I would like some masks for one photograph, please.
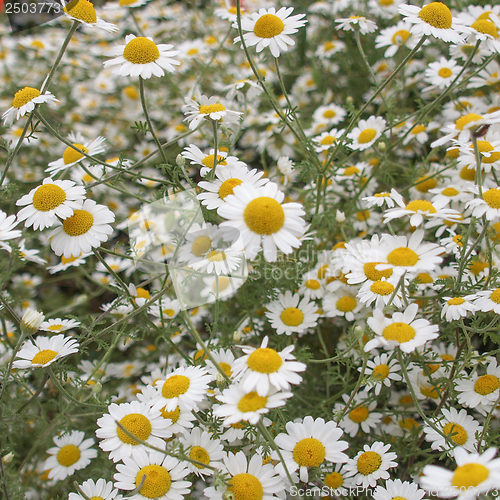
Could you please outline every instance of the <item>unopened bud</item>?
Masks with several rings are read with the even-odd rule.
[[[345,222],[346,218],[344,212],[339,210],[337,210],[336,213],[336,220],[338,223],[342,223]]]
[[[239,330],[235,330],[233,334],[233,341],[237,343],[241,341],[242,336],[242,332]]]
[[[11,463],[14,457],[14,453],[13,452],[9,452],[9,453],[2,457],[2,462],[3,464],[7,464]]]
[[[176,158],[176,162],[177,166],[182,167],[186,166],[185,165],[185,158],[180,154],[178,154]]]
[[[383,141],[380,141],[377,146],[379,151],[384,152],[385,152],[387,148],[387,144]]]
[[[352,105],[353,103],[353,98],[352,96],[348,96],[346,99],[346,104],[348,105]]]
[[[21,322],[21,327],[26,333],[31,334],[37,332],[41,324],[44,320],[44,314],[33,309],[28,308],[22,317]]]

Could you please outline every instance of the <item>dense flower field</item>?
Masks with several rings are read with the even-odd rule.
[[[500,276],[498,271],[500,240],[500,6],[465,0],[433,2],[394,0],[297,0],[280,6],[267,0],[203,1],[120,0],[93,5],[89,0],[72,0],[59,18],[31,30],[11,34],[5,21],[0,37],[0,386],[0,492],[4,499],[192,499],[257,500],[311,498],[396,500],[493,498],[500,493],[499,423],[500,411]]]

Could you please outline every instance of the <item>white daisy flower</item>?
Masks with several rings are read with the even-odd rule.
[[[138,458],[137,452],[146,448],[143,444],[129,436],[123,429],[118,426],[117,422],[131,434],[152,446],[159,448],[165,448],[165,438],[171,437],[170,422],[162,417],[159,409],[153,409],[147,404],[136,400],[129,403],[117,404],[113,403],[108,408],[108,412],[97,420],[96,436],[100,439],[99,446],[102,450],[109,452],[109,458],[115,462],[122,460],[127,457]]]
[[[363,303],[357,299],[353,288],[342,285],[338,285],[336,281],[334,281],[328,285],[329,289],[334,284],[334,291],[326,294],[322,303],[324,311],[325,317],[343,317],[348,321],[354,321],[357,314],[363,307]]]
[[[174,319],[181,310],[180,304],[178,300],[164,296],[159,298],[157,302],[148,308],[148,313],[159,319],[168,320]]]
[[[302,217],[304,213],[302,205],[298,203],[283,203],[284,195],[275,183],[270,182],[258,188],[248,185],[235,186],[232,194],[227,196],[223,205],[219,207],[218,214],[226,220],[221,225],[236,228],[240,233],[245,249],[245,256],[249,259],[254,259],[262,246],[265,260],[272,262],[276,261],[278,249],[287,254],[292,253],[293,249],[301,246],[301,238],[306,230],[306,224]]]
[[[42,322],[39,328],[40,330],[45,331],[52,332],[52,333],[56,332],[60,333],[77,327],[81,324],[79,321],[72,319],[66,319],[56,318],[54,319],[49,319]]]
[[[497,16],[494,12],[489,12],[487,17],[481,16],[470,25],[471,30],[467,41],[474,45],[477,41],[481,41],[482,47],[491,53],[500,53],[500,40],[498,31],[500,24],[500,19],[497,12]]]
[[[52,175],[61,172],[87,158],[83,154],[94,156],[105,151],[105,147],[103,145],[105,141],[105,138],[100,136],[91,141],[85,141],[80,134],[72,135],[72,134],[68,137],[74,147],[67,146],[62,155],[62,157],[49,163],[48,167],[45,171]]]
[[[389,353],[383,353],[367,361],[365,375],[370,376],[370,380],[365,388],[368,393],[373,388],[376,395],[380,393],[382,386],[391,387],[391,381],[401,381],[402,379],[401,375],[399,374],[400,366],[398,362],[395,358],[389,360]],[[362,371],[361,366],[357,370]]]
[[[477,140],[477,145],[480,156],[482,170],[486,173],[490,172],[492,168],[496,170],[500,168],[500,140],[493,136],[488,137],[488,135],[484,138]],[[473,144],[459,144],[459,152],[458,165],[463,166],[475,165],[475,153]]]
[[[11,106],[8,110],[3,113],[2,118],[5,125],[10,125],[13,121],[18,119],[34,110],[36,105],[43,103],[56,102],[60,102],[48,91],[44,91],[43,95],[38,89],[31,87],[24,87],[16,92],[12,101]]]
[[[217,97],[213,96],[209,98],[201,94],[198,98],[186,98],[185,102],[186,102],[182,109],[186,116],[185,120],[189,122],[189,128],[192,130],[198,127],[202,120],[206,118],[211,120],[220,122],[224,124],[234,123],[239,121],[242,113],[228,109],[226,107]]]
[[[484,215],[488,221],[500,220],[500,188],[492,188],[483,192],[482,195],[477,197],[466,203],[466,208],[471,211],[472,216],[479,218]],[[475,186],[475,192],[479,192]]]
[[[353,141],[349,146],[352,149],[362,151],[370,147],[378,140],[385,128],[386,122],[382,117],[372,116],[365,120],[360,120],[357,127],[356,127],[346,136]]]
[[[468,453],[463,447],[458,447],[453,451],[457,466],[452,472],[439,466],[429,465],[424,467],[423,474],[420,478],[420,483],[424,489],[434,492],[438,495],[445,498],[455,497],[459,500],[473,500],[483,493],[495,490],[500,482],[500,459],[495,457],[497,449],[491,448],[482,453]]]
[[[322,123],[326,125],[334,126],[338,124],[343,121],[347,113],[344,108],[334,103],[330,103],[325,105],[319,106],[314,112],[312,117],[314,123]],[[332,129],[330,132],[332,135],[338,138],[343,134],[343,131],[336,131],[336,129]]]
[[[208,373],[206,368],[197,366],[178,367],[164,379],[156,381],[154,385],[157,389],[156,401],[154,403],[155,408],[164,408],[168,411],[173,411],[180,405],[191,409],[196,407],[198,403],[204,400],[207,395],[208,384],[214,379]]]
[[[298,373],[306,370],[306,364],[298,362],[292,352],[295,346],[291,345],[279,352],[268,347],[268,337],[266,336],[263,340],[260,347],[256,348],[240,346],[245,354],[235,361],[233,369],[235,380],[240,381],[244,390],[249,392],[255,389],[260,396],[264,396],[268,394],[271,388],[279,390],[289,390],[292,384],[297,385],[302,381],[302,377]]]
[[[268,413],[270,409],[280,407],[286,405],[286,400],[292,396],[292,393],[281,391],[271,391],[265,396],[261,396],[255,391],[248,391],[244,390],[241,384],[234,384],[215,397],[223,404],[214,406],[213,412],[215,416],[220,417],[224,419],[224,425],[235,424],[242,421],[248,422],[253,425],[256,425],[264,414]]]
[[[67,258],[62,255],[61,258],[61,262],[58,264],[47,268],[50,274],[54,274],[67,269],[71,267],[76,267],[85,263],[86,261],[85,259],[90,255],[89,253],[85,254],[81,253],[77,256],[72,256]]]
[[[94,200],[86,199],[80,207],[75,209],[72,216],[65,219],[61,225],[54,230],[49,237],[51,238],[51,247],[55,254],[59,256],[64,255],[66,258],[72,256],[78,256],[82,253],[90,252],[93,248],[97,247],[103,242],[107,240],[113,231],[113,227],[109,224],[115,221],[115,215],[105,205],[98,205]]]
[[[219,150],[217,152],[217,158],[215,158],[214,151],[213,149],[209,150],[208,154],[203,153],[197,146],[191,144],[182,151],[181,155],[193,164],[199,165],[203,168],[200,169],[200,175],[204,177],[214,168],[214,162],[216,162],[216,172],[221,167],[227,166],[234,167],[246,167],[246,164],[234,156],[228,156],[227,152]]]
[[[469,31],[464,25],[460,24],[454,19],[450,10],[443,2],[432,2],[422,7],[404,4],[400,5],[398,10],[404,17],[405,22],[412,24],[410,31],[417,37],[421,37],[424,35],[433,36],[447,42],[451,42],[457,44],[463,42],[462,33]]]
[[[211,353],[212,357],[217,365],[223,370],[225,374],[229,379],[233,378],[234,374],[234,367],[235,357],[233,353],[230,349],[221,349],[217,350],[212,350]],[[209,358],[205,359],[206,366],[209,372],[213,377],[219,381],[224,379],[214,364]]]
[[[97,454],[97,450],[90,448],[95,444],[92,438],[85,439],[85,433],[77,430],[52,438],[56,446],[49,448],[46,453],[50,455],[43,464],[43,470],[49,470],[48,475],[49,479],[62,480],[69,476],[73,475],[75,471],[85,468]]]
[[[317,143],[316,151],[319,152],[326,151],[336,146],[337,142],[343,134],[344,130],[331,129],[330,131],[326,131],[317,136],[313,139],[315,143]]]
[[[449,86],[453,80],[457,77],[462,68],[454,60],[441,57],[439,61],[428,64],[424,74],[424,80],[430,84],[430,88],[432,89],[436,88],[441,90]]]
[[[277,12],[275,8],[266,9],[262,8],[255,12],[241,17],[241,26],[243,33],[245,45],[250,47],[255,46],[258,53],[268,46],[273,57],[279,57],[281,52],[285,52],[296,43],[289,35],[296,33],[298,29],[306,24],[305,14],[291,15],[293,11],[292,7],[286,8],[282,7]],[[234,39],[235,43],[240,42],[239,36]],[[236,22],[232,26],[237,29],[238,26]]]
[[[399,205],[400,202],[403,202],[403,198],[393,187],[390,192],[385,191],[381,191],[371,196],[366,196],[363,198],[361,198],[365,203],[368,208],[375,207],[382,207],[386,204],[388,208],[393,208],[397,204]]]
[[[214,469],[220,469],[222,460],[225,456],[224,450],[220,440],[212,438],[211,434],[197,427],[192,430],[186,432],[181,436],[179,440],[183,448],[185,455],[194,461],[200,463],[186,462],[187,466],[190,471],[200,477],[214,474]],[[203,467],[202,463],[210,467]]]
[[[58,218],[65,220],[72,215],[74,209],[79,207],[85,196],[85,189],[81,186],[76,186],[73,181],[65,180],[53,180],[50,178],[46,178],[41,185],[31,190],[28,194],[21,197],[16,203],[17,206],[25,206],[17,213],[17,219],[21,221],[25,220],[25,227],[33,226],[35,230],[41,230],[54,225],[58,222]]]
[[[425,496],[426,492],[418,487],[416,484],[408,481],[402,481],[399,479],[391,480],[393,479],[387,479],[384,486],[378,485],[372,495],[372,500],[393,500],[397,499],[406,500],[420,500]]]
[[[396,453],[387,451],[390,449],[390,444],[384,444],[383,442],[377,441],[371,445],[365,444],[360,452],[352,459],[348,461],[345,467],[346,471],[346,477],[353,477],[355,483],[362,486],[363,488],[374,487],[379,479],[389,479],[389,468],[397,467],[398,463],[394,461],[397,457]]]
[[[372,21],[367,19],[366,17],[353,15],[347,18],[340,18],[335,20],[335,23],[338,24],[338,29],[346,31],[353,31],[358,28],[361,34],[365,34],[374,32],[377,28],[377,24]]]
[[[326,292],[326,281],[318,279],[318,269],[313,269],[303,275],[302,279],[302,283],[299,289],[299,294],[310,300],[318,299],[323,297]]]
[[[136,458],[126,458],[116,466],[118,472],[114,474],[115,486],[122,490],[135,492],[126,498],[133,500],[153,499],[158,500],[181,500],[190,492],[191,482],[184,480],[189,473],[184,463],[171,456],[166,455],[162,452],[139,450]],[[141,485],[137,492],[135,490]]]
[[[262,178],[265,172],[254,169],[250,170],[244,166],[237,165],[233,166],[220,166],[216,169],[215,174],[216,179],[212,181],[200,181],[197,186],[206,191],[196,195],[200,202],[210,210],[219,208],[224,202],[225,198],[229,195],[234,194],[234,187],[243,184],[251,185],[258,188],[270,181],[266,178]]]
[[[118,30],[117,26],[111,23],[109,23],[97,16],[93,3],[88,0],[73,0],[69,2],[62,0],[64,14],[69,18],[92,28],[102,29],[109,32],[113,32]]]
[[[485,312],[493,312],[500,315],[500,288],[497,288],[493,290],[486,290],[480,291],[475,294],[474,304],[477,308],[477,310]]]
[[[79,490],[86,496],[84,497],[78,493],[69,493],[68,500],[87,500],[88,498],[95,499],[118,500],[122,500],[123,496],[114,487],[112,482],[108,482],[101,478],[96,481],[89,479],[78,485]]]
[[[17,358],[13,365],[14,368],[24,369],[34,367],[44,367],[48,366],[57,360],[68,355],[78,352],[79,343],[76,339],[59,334],[54,336],[48,337],[39,336],[25,342],[17,354]]]
[[[384,58],[391,58],[396,54],[400,47],[405,47],[409,49],[413,49],[417,42],[412,34],[410,30],[411,29],[410,25],[404,22],[398,22],[396,25],[383,29],[377,37],[375,43],[375,48],[382,48],[387,47],[384,54]]]
[[[7,216],[7,214],[0,209],[0,249],[3,249],[9,252],[11,251],[10,245],[3,242],[20,237],[23,233],[19,230],[12,229],[19,223],[15,215]]]
[[[454,321],[468,316],[477,311],[476,305],[472,301],[477,295],[468,295],[461,297],[443,297],[442,300],[444,301],[441,312],[441,318],[445,318],[448,321]]]
[[[433,450],[447,450],[459,446],[470,452],[474,452],[477,447],[477,442],[476,435],[481,433],[483,428],[474,418],[468,415],[465,409],[461,409],[459,413],[455,408],[441,409],[442,418],[435,424],[444,434],[448,436],[449,440],[445,440],[445,438],[435,430],[429,426],[424,426],[425,439],[430,442]]]
[[[382,414],[374,411],[378,403],[374,400],[370,402],[368,393],[365,391],[359,391],[351,401],[353,409],[346,413],[339,422],[340,427],[351,437],[355,437],[360,430],[367,434],[378,427],[382,418]],[[333,409],[334,414],[342,415],[351,397],[347,394],[342,394],[343,403],[336,403]]]
[[[313,419],[310,415],[303,419],[286,423],[286,433],[282,433],[275,437],[275,443],[280,449],[287,469],[291,473],[295,473],[298,469],[300,481],[307,482],[309,477],[309,467],[319,467],[326,462],[343,463],[347,461],[349,456],[342,452],[348,448],[348,442],[339,440],[344,432],[332,421],[326,421],[322,418]],[[275,468],[283,477],[285,473],[284,465],[280,462]],[[277,454],[274,450],[271,455],[274,459],[278,460]]]
[[[357,294],[359,301],[366,306],[370,306],[374,303],[373,307],[378,308],[382,308],[392,300],[392,304],[396,307],[401,307],[402,305],[403,294],[400,287],[396,292],[396,288],[398,283],[398,276],[388,279],[383,276],[380,280],[372,281],[367,281],[362,285]],[[407,284],[406,279],[405,282]]]
[[[272,326],[276,331],[278,335],[284,334],[291,335],[292,333],[301,335],[305,333],[316,325],[319,316],[317,312],[317,305],[305,297],[301,298],[299,294],[293,294],[288,290],[284,294],[280,294],[276,300],[266,305],[267,310],[266,315]]]
[[[264,457],[258,452],[254,454],[248,460],[243,451],[234,454],[229,453],[224,458],[224,465],[221,470],[229,476],[228,487],[214,486],[205,488],[203,492],[206,497],[210,500],[222,500],[227,497],[226,492],[232,495],[235,500],[254,499],[272,500],[282,497],[282,493],[285,485],[279,475],[277,475],[274,466],[268,463],[264,464]]]
[[[372,317],[369,317],[367,321],[369,326],[374,332],[377,335],[365,345],[364,350],[368,352],[373,349],[380,347],[385,349],[392,350],[398,347],[405,353],[413,352],[418,347],[422,346],[428,341],[437,338],[439,329],[437,325],[432,325],[428,320],[421,318],[416,319],[418,309],[418,305],[414,303],[409,305],[404,312],[395,312],[391,318],[386,317],[381,309],[375,310]]]
[[[109,54],[114,58],[103,62],[104,66],[113,68],[113,73],[122,76],[140,77],[147,80],[153,76],[161,77],[165,75],[165,71],[171,73],[175,71],[175,66],[181,64],[176,59],[172,59],[179,53],[169,44],[156,44],[151,37],[136,36],[132,34],[125,36],[125,44],[114,48]]]

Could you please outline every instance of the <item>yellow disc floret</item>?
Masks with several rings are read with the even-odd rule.
[[[252,391],[242,397],[238,403],[237,407],[239,411],[243,413],[250,412],[255,412],[265,407],[267,402],[267,397],[263,396],[259,396],[256,391]]]
[[[74,18],[86,23],[93,24],[97,22],[97,17],[96,12],[93,5],[90,1],[86,0],[74,0],[64,6],[63,10],[68,14]]]
[[[311,437],[309,438],[305,438],[297,442],[293,450],[293,457],[296,463],[297,463],[302,467],[316,467],[323,463],[326,455],[326,451],[324,445],[317,439]]]
[[[63,160],[65,165],[77,162],[85,156],[82,153],[69,146],[68,146],[63,153]],[[88,149],[84,145],[77,143],[73,144],[73,146],[78,149],[82,151],[86,154],[88,154]]]
[[[490,473],[489,469],[483,465],[478,463],[467,463],[456,468],[452,477],[451,483],[455,487],[465,491],[471,488],[476,487],[489,478]]]
[[[44,365],[48,363],[54,359],[58,354],[56,351],[49,349],[43,349],[45,350],[41,350],[37,353],[35,355],[32,359],[32,364],[39,364]]]
[[[158,48],[154,42],[145,37],[136,37],[127,43],[123,52],[123,57],[128,61],[134,64],[148,64],[154,62],[161,56]]]
[[[131,434],[142,441],[146,441],[150,435],[152,430],[151,424],[148,418],[141,414],[137,413],[133,413],[125,416],[120,420],[120,425]],[[119,439],[123,442],[134,446],[140,444],[139,442],[131,437],[117,425],[116,431]]]
[[[474,391],[479,394],[483,395],[488,395],[492,393],[497,390],[500,386],[500,382],[499,378],[495,376],[490,374],[485,374],[487,375],[480,376],[476,381],[474,385]]]
[[[139,494],[147,498],[155,498],[162,497],[169,491],[171,484],[171,477],[168,471],[160,465],[152,464],[153,465],[148,465],[140,469],[136,476],[135,483],[138,488],[142,483],[142,486],[139,491]]]
[[[249,229],[255,233],[262,235],[270,235],[276,233],[283,227],[285,219],[285,214],[283,209],[279,202],[272,198],[263,196],[256,198],[250,202],[249,202],[244,211],[243,216],[245,222]]]
[[[450,29],[452,26],[452,15],[450,9],[446,5],[441,2],[432,2],[421,9],[418,16],[421,20],[434,27],[440,29]]]
[[[76,209],[72,216],[68,218],[63,221],[63,226],[64,232],[70,236],[79,236],[88,232],[92,227],[94,222],[94,218],[91,213],[85,210]]]
[[[267,348],[259,348],[252,352],[249,356],[247,362],[248,367],[252,370],[257,372],[264,373],[273,373],[279,370],[283,362],[279,354],[273,349],[265,347]]]
[[[162,396],[167,399],[175,398],[187,392],[190,386],[190,380],[188,377],[181,375],[171,375],[164,383],[162,389]]]
[[[368,451],[361,454],[357,460],[357,468],[360,473],[366,476],[369,475],[379,469],[382,462],[381,456],[377,453],[372,451]]]
[[[483,193],[483,198],[486,203],[492,208],[496,209],[500,209],[500,189],[496,188],[493,188],[488,190]]]
[[[60,187],[55,184],[48,183],[50,184],[44,184],[38,188],[36,190],[33,196],[33,205],[36,210],[43,211],[49,211],[54,209],[66,200],[66,194],[64,190]]]
[[[258,478],[251,474],[247,473],[240,473],[231,478],[229,481],[228,491],[232,493],[232,498],[235,500],[262,500],[263,496],[263,487]]]
[[[297,326],[303,323],[304,315],[300,309],[293,307],[288,307],[283,310],[280,315],[280,318],[286,326]]]
[[[72,444],[68,444],[60,448],[57,454],[57,460],[59,464],[65,467],[69,467],[77,462],[80,458],[81,454],[80,450],[77,446]]]
[[[225,199],[227,195],[233,194],[233,191],[235,187],[239,185],[243,182],[241,179],[235,178],[230,178],[223,182],[220,187],[218,192],[219,196],[221,199]]]
[[[39,90],[31,87],[25,87],[17,91],[14,96],[12,103],[12,107],[18,109],[20,108],[35,98],[40,96],[41,94]]]
[[[384,328],[382,334],[385,339],[389,341],[394,341],[400,343],[404,343],[409,341],[414,338],[416,333],[414,328],[406,323],[402,322],[396,322],[391,324]]]
[[[265,14],[258,19],[255,24],[253,31],[256,36],[262,38],[272,38],[280,34],[284,29],[284,24],[282,20],[277,16],[272,14]]]

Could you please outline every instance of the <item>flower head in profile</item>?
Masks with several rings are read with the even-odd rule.
[[[228,109],[226,107],[216,96],[209,97],[202,95],[197,98],[186,98],[186,103],[182,110],[186,116],[185,120],[189,122],[189,129],[195,129],[204,118],[220,122],[224,124],[238,122],[242,113]]]
[[[94,4],[88,0],[74,0],[67,2],[63,0],[63,10],[65,15],[69,18],[89,27],[94,28],[102,29],[109,32],[113,32],[118,30],[117,26],[111,23],[109,23],[98,17],[94,7]]]
[[[37,104],[53,102],[59,102],[49,91],[45,91],[42,93],[39,89],[27,86],[20,89],[16,92],[12,100],[11,107],[3,113],[2,118],[5,124],[6,125],[10,125],[13,121],[18,119],[34,110]]]

